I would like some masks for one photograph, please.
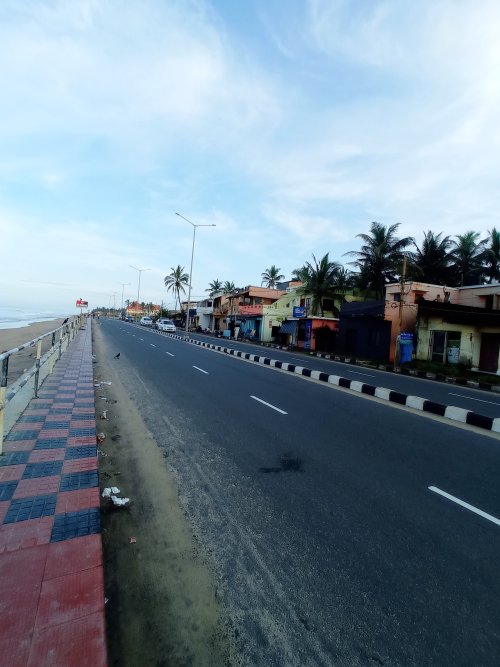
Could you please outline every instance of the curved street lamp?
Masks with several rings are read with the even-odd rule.
[[[199,227],[215,227],[215,224],[196,224],[192,222],[179,213],[176,212],[175,214],[183,219],[193,226],[193,236],[192,249],[190,271],[189,277],[188,294],[188,298],[186,318],[186,323],[185,330],[186,336],[188,335],[189,317],[190,303],[192,282],[193,262],[195,242],[196,228]]]

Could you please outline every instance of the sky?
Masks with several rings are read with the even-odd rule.
[[[197,225],[211,225],[196,229],[192,284],[192,298],[206,298],[209,283],[216,279],[242,286],[261,284],[262,273],[275,264],[288,280],[293,270],[329,252],[330,258],[347,266],[346,252],[360,249],[359,233],[367,233],[373,220],[386,225],[400,223],[398,234],[421,241],[427,229],[453,236],[473,229],[483,234],[499,224],[500,196],[500,3],[496,0],[275,0],[1,0],[0,11],[0,306],[65,313],[77,312],[76,299],[87,299],[90,308],[121,306],[122,299],[136,300],[140,275],[140,301],[174,305],[174,295],[165,290],[163,279],[178,264],[189,274],[194,228],[176,212]]]

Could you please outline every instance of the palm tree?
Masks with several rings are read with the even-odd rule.
[[[482,256],[482,261],[484,268],[486,277],[489,283],[500,281],[500,232],[495,227],[491,230],[488,230],[488,237],[485,241],[486,246]]]
[[[430,230],[424,233],[424,239],[420,247],[413,241],[416,250],[410,253],[410,272],[418,279],[428,283],[442,285],[450,284],[452,281],[452,268],[450,264],[449,250],[452,242],[449,236],[442,238],[442,233],[436,234]]]
[[[294,281],[298,281],[303,283],[308,279],[309,271],[306,265],[303,266],[292,271],[291,279]]]
[[[209,297],[212,298],[218,295],[222,292],[223,288],[222,282],[220,280],[216,279],[209,283],[209,287],[205,291],[209,292]]]
[[[485,241],[479,241],[480,232],[469,231],[461,235],[457,235],[455,240],[452,241],[452,249],[450,253],[450,259],[454,265],[456,280],[456,285],[462,286],[467,283],[472,284],[480,282],[482,269],[481,261],[483,257]]]
[[[234,283],[234,282],[225,281],[222,287],[222,293],[226,295],[234,293],[237,289]]]
[[[185,288],[189,283],[189,275],[184,272],[184,268],[179,265],[175,268],[171,267],[171,273],[164,278],[164,283],[167,291],[171,291],[174,293],[176,300],[175,302],[177,310],[177,301],[180,309],[180,293],[185,293]]]
[[[318,262],[313,253],[313,259],[314,265],[307,261],[304,266],[307,270],[307,278],[297,290],[299,294],[310,295],[312,300],[311,307],[311,315],[317,315],[319,310],[324,317],[324,308],[323,303],[325,298],[335,299],[339,296],[336,290],[337,280],[339,273],[343,268],[340,264],[329,260],[329,253],[326,253]]]
[[[344,254],[356,257],[356,260],[348,263],[358,268],[360,273],[359,280],[361,285],[374,290],[378,299],[383,299],[386,284],[397,280],[397,276],[405,254],[405,250],[413,241],[413,237],[406,237],[402,239],[397,239],[396,232],[401,223],[397,223],[387,227],[377,222],[371,222],[370,234],[358,234],[357,237],[361,238],[364,243],[359,251],[351,251]]]
[[[264,285],[264,284],[269,288],[276,288],[277,283],[284,279],[286,277],[282,274],[279,273],[281,269],[273,265],[271,267],[265,270],[262,274],[262,280],[261,284]]]

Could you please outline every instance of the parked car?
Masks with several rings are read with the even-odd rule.
[[[176,327],[174,323],[171,319],[164,318],[160,318],[156,323],[156,326],[158,330],[167,332],[174,333],[176,332]]]
[[[145,326],[152,327],[153,325],[153,320],[151,317],[147,316],[143,316],[140,321],[140,325]]]

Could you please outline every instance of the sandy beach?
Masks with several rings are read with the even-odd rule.
[[[34,323],[24,327],[13,328],[9,329],[0,329],[0,353],[7,351],[20,346],[44,334],[55,330],[62,324],[64,318]],[[31,368],[35,363],[36,353],[36,346],[30,346],[19,352],[9,358],[8,379],[8,385],[11,384],[27,370]],[[42,341],[42,355],[51,347],[51,335]]]

